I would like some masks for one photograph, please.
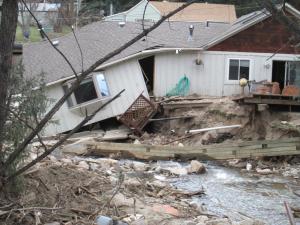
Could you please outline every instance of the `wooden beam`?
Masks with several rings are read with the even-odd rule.
[[[111,143],[106,143],[102,142],[88,145],[88,155],[104,156],[108,156],[112,154],[116,154],[123,158],[130,158],[146,160],[168,159],[181,158],[186,159],[193,158],[217,160],[223,160],[237,158],[248,158],[260,156],[270,156],[293,155],[300,155],[300,138],[291,138],[293,139],[288,139],[268,141],[255,141],[238,143],[228,144],[217,144],[197,147],[193,146],[182,147],[176,146],[141,145],[137,144]]]
[[[246,103],[261,104],[278,105],[300,105],[300,101],[299,100],[295,100],[279,99],[261,98],[244,98],[244,102]]]

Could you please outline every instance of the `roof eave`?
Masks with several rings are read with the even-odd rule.
[[[300,11],[298,10],[294,7],[288,3],[285,3],[285,9],[294,16],[298,18],[300,18]]]
[[[138,57],[149,54],[165,52],[172,51],[180,50],[183,51],[201,51],[204,49],[202,48],[182,48],[178,47],[176,48],[163,48],[147,50],[142,51],[128,56],[111,62],[104,64],[96,68],[94,71],[98,71],[122,62]],[[75,78],[75,75],[71,75],[52,82],[47,83],[46,85],[47,87],[58,84],[71,79]],[[80,76],[81,73],[80,73],[76,75],[79,76]]]

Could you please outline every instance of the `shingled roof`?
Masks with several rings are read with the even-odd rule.
[[[208,27],[203,23],[173,22],[166,22],[150,33],[145,40],[140,40],[130,47],[110,60],[109,62],[115,61],[142,51],[147,49],[160,48],[194,48],[203,46],[215,37],[223,32],[231,26],[229,24],[219,23],[209,23]],[[75,32],[83,52],[84,68],[87,68],[97,60],[124,44],[142,31],[142,27],[140,23],[126,23],[125,27],[120,27],[117,22],[100,21],[83,27]],[[25,72],[25,77],[30,78],[44,73],[46,82],[49,83],[74,75],[67,64],[62,58],[47,41],[37,43],[25,44],[23,51],[23,61]],[[57,39],[59,43],[58,47],[67,57],[75,68],[77,72],[81,72],[81,61],[80,52],[72,34],[68,34]],[[189,37],[189,26],[194,24],[194,31],[192,41]]]

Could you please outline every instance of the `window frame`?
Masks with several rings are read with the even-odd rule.
[[[79,107],[90,104],[96,102],[101,101],[105,99],[110,98],[111,94],[110,93],[110,88],[105,75],[104,71],[98,71],[100,72],[95,72],[85,78],[84,80],[91,79],[91,80],[93,83],[97,96],[97,98],[78,104],[75,95],[75,93],[73,92],[66,102],[67,102],[68,108],[70,108],[70,109]],[[100,87],[98,84],[96,76],[100,74],[102,74],[104,77],[105,78],[108,89],[109,96],[102,96],[101,92]],[[74,79],[70,79],[72,80],[69,80],[62,85],[64,87],[62,87],[65,94],[65,87],[70,88],[71,84],[77,80]],[[71,102],[74,105],[70,105]]]
[[[239,75],[239,79],[237,80],[230,80],[229,77],[230,73],[229,75],[230,69],[230,61],[233,60],[238,60],[239,62],[239,70],[240,68],[240,61],[247,61],[245,60],[249,61],[249,79],[247,80],[252,80],[252,74],[253,60],[249,58],[237,57],[230,57],[232,58],[227,58],[226,71],[226,77],[225,84],[239,84],[240,77],[240,73]]]

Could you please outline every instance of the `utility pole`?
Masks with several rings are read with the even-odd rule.
[[[77,29],[79,20],[79,13],[81,6],[81,0],[77,0],[76,7],[76,16],[75,25],[75,29]]]
[[[113,2],[111,0],[110,5],[110,15],[113,15]]]

